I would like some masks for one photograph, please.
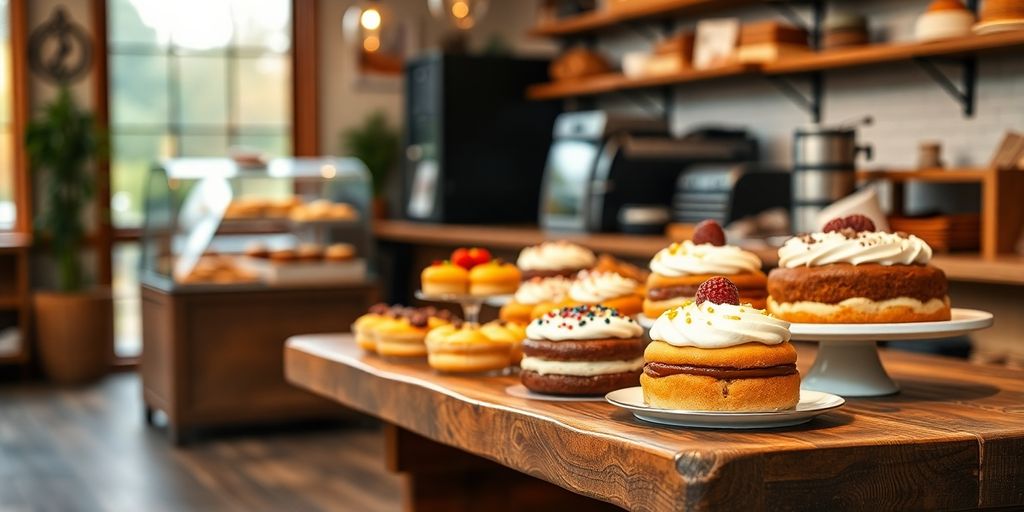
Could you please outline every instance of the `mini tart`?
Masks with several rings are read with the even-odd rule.
[[[372,331],[376,342],[376,349],[379,355],[397,357],[424,357],[428,352],[423,341],[428,331],[428,327],[417,327],[412,325],[408,318],[402,317],[388,320],[376,325]]]
[[[373,313],[367,313],[356,319],[351,328],[357,345],[361,348],[369,352],[376,352],[376,339],[373,331],[375,327],[392,318],[390,316]]]
[[[652,407],[679,410],[700,410],[757,412],[791,409],[799,402],[800,375],[795,368],[796,350],[789,341],[773,346],[753,342],[725,348],[705,349],[694,347],[677,347],[656,339],[646,348],[644,358],[646,362],[644,372],[640,377],[645,402]]]
[[[533,317],[533,312],[536,305],[532,304],[522,304],[514,301],[510,301],[501,307],[499,311],[499,318],[504,321],[509,322],[514,322],[524,324],[529,322]]]
[[[701,283],[715,276],[711,274],[699,274],[670,277],[657,274],[650,274],[646,284],[646,293],[642,307],[644,315],[653,320],[669,309],[682,306],[688,301],[692,301],[697,289]],[[766,288],[767,278],[763,272],[758,271],[737,274],[726,276],[738,287],[740,294],[740,302],[759,309],[765,309],[768,293]]]
[[[474,295],[505,295],[515,293],[521,280],[521,273],[515,265],[497,260],[475,266],[469,272],[469,294]]]
[[[430,332],[426,341],[428,352],[428,364],[437,371],[455,373],[476,373],[503,369],[511,365],[511,345],[505,342],[493,340],[482,333],[480,327],[467,326],[457,329],[438,328]]]
[[[836,263],[814,267],[776,268],[770,274],[768,280],[769,299],[768,310],[777,317],[791,322],[812,323],[896,323],[950,320],[951,316],[948,283],[943,271],[930,265],[893,265]]]
[[[339,262],[352,260],[356,254],[355,248],[353,245],[345,243],[340,243],[336,244],[332,244],[325,249],[323,255],[324,259],[328,261]]]
[[[469,271],[461,267],[448,262],[443,262],[426,267],[421,274],[421,290],[428,295],[442,295],[449,294],[464,295],[468,292]]]
[[[510,347],[511,364],[520,364],[523,355],[522,348],[522,343],[526,336],[525,331],[525,325],[520,323],[504,321],[493,321],[485,324],[480,327],[480,332],[493,341],[508,343]]]

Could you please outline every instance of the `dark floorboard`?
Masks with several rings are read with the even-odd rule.
[[[77,389],[57,389],[40,385],[6,385],[0,388],[0,512],[13,511],[132,511],[390,511],[400,510],[400,478],[384,469],[383,436],[373,428],[326,428],[263,432],[215,437],[184,448],[174,448],[160,430],[147,427],[143,420],[140,385],[135,373],[114,374],[94,386]]]

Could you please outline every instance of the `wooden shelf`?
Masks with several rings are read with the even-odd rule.
[[[1024,45],[1024,30],[982,35],[962,37],[930,42],[910,42],[869,45],[794,56],[777,62],[763,65],[763,73],[771,75],[799,73],[856,67],[866,65],[903,61],[919,58],[973,54],[979,52],[1011,48]]]
[[[1024,256],[1014,255],[1000,256],[993,259],[982,258],[978,255],[962,254],[933,255],[932,264],[944,271],[949,281],[976,282],[1024,286]]]
[[[637,78],[630,78],[620,74],[610,74],[570,81],[553,82],[531,86],[527,89],[527,98],[534,100],[544,100],[602,94],[614,92],[675,85],[691,82],[710,80],[720,78],[738,76],[753,73],[759,69],[756,65],[744,64],[724,66],[706,70],[687,70],[683,72]]]
[[[897,182],[903,182],[918,181],[936,183],[982,183],[991,176],[991,169],[985,168],[960,168],[956,169],[893,170],[875,170],[857,171],[858,180],[873,180],[880,179]]]
[[[992,260],[1001,255],[1012,254],[1024,224],[1024,204],[1020,199],[1024,194],[1024,170],[1003,170],[988,168],[934,169],[914,171],[894,171],[890,170],[859,172],[858,177],[863,180],[879,179],[894,182],[891,193],[894,214],[902,215],[903,183],[914,181],[936,183],[976,183],[980,185],[981,193],[981,252],[983,257]]]
[[[599,9],[581,14],[541,23],[529,31],[530,35],[544,37],[561,37],[585,34],[621,25],[627,22],[671,17],[682,15],[692,15],[757,3],[759,0],[643,0],[609,9]]]
[[[918,58],[972,54],[985,51],[1004,50],[1024,46],[1024,30],[1018,31],[964,37],[932,42],[879,44],[793,56],[774,63],[759,65],[754,64],[730,65],[708,70],[687,70],[683,72],[642,78],[628,78],[620,74],[611,74],[571,81],[545,83],[532,86],[527,90],[527,98],[535,100],[544,100],[602,94],[621,91],[682,84],[726,77],[755,74],[770,76],[849,68],[867,65],[910,60]]]
[[[398,220],[379,220],[374,223],[374,234],[379,239],[393,242],[450,247],[479,245],[485,247],[518,250],[527,246],[539,244],[547,240],[567,240],[589,248],[595,252],[611,254],[620,257],[648,259],[673,241],[662,235],[636,235],[617,233],[581,233],[547,232],[533,226],[456,225],[423,223]],[[778,252],[772,248],[762,246],[744,248],[758,255],[767,267],[776,266]]]
[[[520,249],[525,246],[538,244],[546,240],[565,239],[578,243],[598,252],[606,252],[620,257],[647,259],[671,242],[669,238],[661,236],[608,233],[601,234],[547,233],[535,227],[524,226],[456,225],[430,224],[397,220],[375,221],[374,230],[377,239],[392,242],[419,245],[445,247],[468,245],[480,245],[494,249]],[[936,254],[932,262],[946,273],[948,278],[955,281],[980,282],[1015,285],[1024,285],[1024,256],[1006,255],[988,259],[978,254]],[[768,268],[777,265],[777,249],[771,247],[750,245],[743,248],[758,255]]]

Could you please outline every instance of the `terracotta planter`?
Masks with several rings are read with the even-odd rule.
[[[35,326],[42,367],[48,379],[61,384],[81,384],[96,380],[108,371],[113,353],[113,307],[110,290],[103,288],[79,293],[37,292],[33,298],[35,309]]]

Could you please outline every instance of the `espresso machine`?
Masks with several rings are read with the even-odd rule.
[[[818,229],[817,216],[821,210],[838,200],[854,192],[856,184],[856,158],[862,152],[869,161],[872,157],[872,147],[868,145],[857,145],[856,131],[858,126],[872,124],[872,117],[866,117],[856,122],[833,127],[818,125],[797,129],[794,133],[792,187],[791,228],[794,233],[809,232]]]
[[[712,128],[696,130],[680,138],[671,137],[666,122],[600,111],[565,112],[555,120],[554,137],[545,168],[540,205],[540,224],[544,229],[588,232],[635,231],[638,224],[646,223],[649,230],[658,210],[663,224],[669,220],[677,177],[689,166],[700,163],[757,161],[758,143],[744,131]]]

